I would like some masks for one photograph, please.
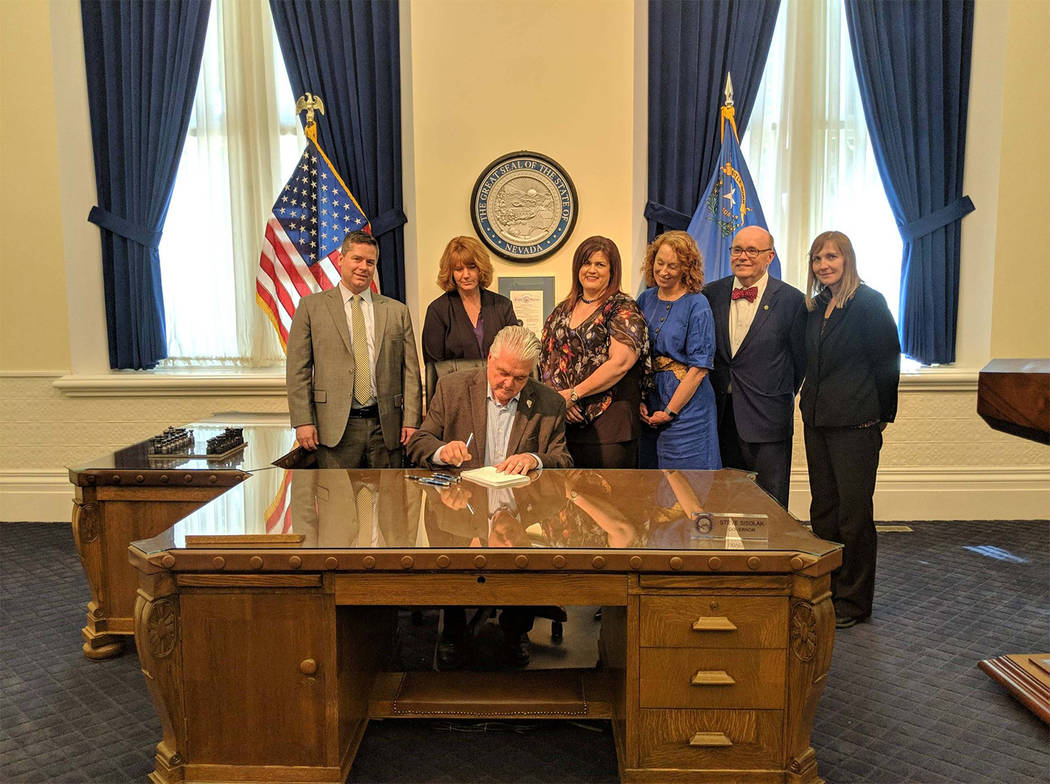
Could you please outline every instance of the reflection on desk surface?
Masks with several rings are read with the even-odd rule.
[[[236,537],[294,533],[303,539],[296,547],[311,549],[368,549],[553,548],[591,550],[790,551],[822,556],[838,546],[818,539],[739,470],[697,471],[548,469],[534,474],[530,484],[497,490],[463,481],[444,487],[422,484],[409,477],[430,474],[420,470],[271,469],[260,471],[155,538],[134,544],[146,554],[186,547],[186,536],[224,536],[224,547],[238,547]]]
[[[200,455],[195,457],[163,456],[149,456],[149,438],[92,460],[80,466],[70,467],[71,474],[113,470],[136,471],[211,471],[232,469],[250,471],[269,467],[275,457],[291,450],[295,441],[294,432],[286,422],[274,423],[217,422],[210,420],[180,426],[193,431],[194,448],[187,454]],[[219,460],[205,458],[207,440],[219,435],[230,425],[243,429],[245,448]]]

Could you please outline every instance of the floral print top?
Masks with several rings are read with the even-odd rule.
[[[568,389],[582,382],[609,358],[610,340],[615,339],[639,352],[639,359],[634,368],[641,369],[643,380],[650,376],[650,354],[647,322],[633,299],[627,295],[619,292],[609,297],[605,303],[575,328],[570,327],[571,309],[566,301],[558,304],[547,319],[543,328],[540,370],[542,381],[558,390]],[[592,422],[607,410],[620,392],[620,382],[605,392],[583,398],[579,402],[582,415],[587,422]]]

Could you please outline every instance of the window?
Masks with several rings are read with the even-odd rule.
[[[850,237],[856,252],[861,279],[883,294],[896,320],[898,314],[902,243],[881,182],[870,145],[841,0],[783,0],[757,101],[741,146],[777,245],[784,279],[804,290],[807,277],[807,253],[812,239],[822,231],[836,229]]]
[[[267,0],[213,0],[195,101],[160,247],[169,359],[163,364],[170,367],[202,364],[239,366],[268,365],[284,361],[276,332],[255,301],[255,281],[265,224],[272,204],[305,146]]]

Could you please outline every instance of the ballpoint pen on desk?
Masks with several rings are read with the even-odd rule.
[[[442,487],[448,487],[452,485],[452,482],[444,479],[422,476],[406,475],[406,479],[412,480],[423,484],[427,484]]]

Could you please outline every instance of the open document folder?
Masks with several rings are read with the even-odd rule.
[[[532,480],[526,475],[499,472],[494,466],[486,466],[480,468],[465,470],[461,473],[461,478],[483,485],[491,487],[504,487],[527,484]]]

